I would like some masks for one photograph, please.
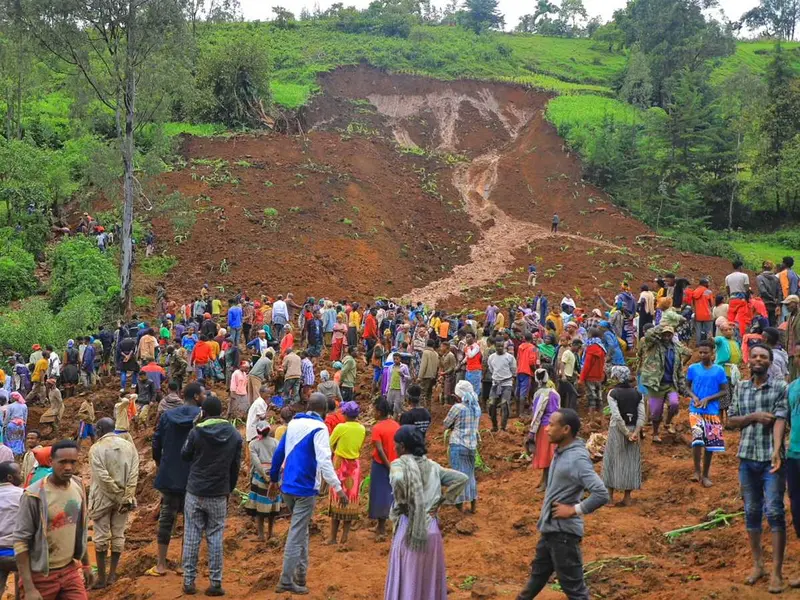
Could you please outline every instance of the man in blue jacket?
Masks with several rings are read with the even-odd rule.
[[[167,554],[171,537],[177,514],[183,509],[190,463],[182,458],[181,450],[200,412],[200,405],[205,396],[203,387],[197,383],[190,383],[183,390],[184,402],[183,406],[168,410],[162,414],[157,423],[152,442],[152,455],[158,469],[153,486],[162,494],[157,534],[158,552],[157,564],[149,570],[147,574],[159,576],[167,573]]]
[[[282,465],[284,465],[282,484],[280,488],[284,501],[292,513],[291,522],[285,546],[283,568],[280,580],[275,591],[281,593],[308,594],[306,585],[308,564],[309,525],[318,496],[320,484],[319,473],[338,496],[343,504],[347,505],[347,499],[332,464],[329,434],[323,420],[327,411],[327,397],[319,392],[310,395],[308,412],[298,414],[290,421],[274,455],[270,472],[269,498],[276,498]]]
[[[231,336],[233,345],[238,347],[243,323],[243,313],[241,305],[232,298],[229,302],[229,308],[227,316],[228,328],[228,334]]]

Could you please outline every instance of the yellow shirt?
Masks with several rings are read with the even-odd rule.
[[[47,359],[41,358],[36,364],[31,378],[33,382],[44,382],[49,364]]]
[[[279,425],[275,430],[275,432],[274,437],[277,442],[279,442],[285,434],[287,430],[287,425]]]
[[[130,426],[130,421],[128,412],[129,408],[130,399],[126,399],[115,404],[115,431],[128,431]]]
[[[438,334],[440,323],[441,325],[441,319],[438,317],[433,317],[430,322],[430,327]]]
[[[361,322],[361,315],[357,310],[352,310],[349,316],[349,326],[351,327],[360,328]]]
[[[330,436],[331,448],[334,449],[334,454],[346,459],[357,459],[366,436],[366,431],[364,426],[356,421],[347,421],[336,426]]]
[[[221,314],[222,306],[222,302],[218,299],[216,298],[211,301],[212,307],[212,314],[215,315],[219,315]]]
[[[1,369],[0,370],[0,386],[4,386],[6,381],[6,376],[5,372]]]
[[[220,348],[219,343],[215,340],[210,340],[209,343],[211,345],[212,349],[212,360],[216,360],[218,357],[220,353]]]
[[[495,330],[499,330],[504,329],[505,323],[505,318],[503,313],[502,312],[498,312],[495,322],[494,327]]]

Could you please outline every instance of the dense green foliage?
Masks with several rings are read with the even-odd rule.
[[[57,309],[64,306],[72,299],[87,292],[99,306],[104,307],[118,290],[119,281],[116,269],[110,256],[99,251],[93,239],[82,237],[73,237],[54,246],[50,257],[52,270],[50,290],[52,306]]]
[[[33,255],[25,250],[19,240],[19,237],[12,228],[0,228],[0,305],[26,296],[35,291],[37,284],[34,274],[36,265]]]

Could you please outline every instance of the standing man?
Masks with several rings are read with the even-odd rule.
[[[464,351],[465,375],[465,379],[473,386],[473,390],[478,398],[480,396],[481,390],[482,368],[482,357],[480,345],[477,343],[475,334],[468,332],[466,335],[466,343]]]
[[[774,264],[770,261],[764,261],[762,264],[762,272],[757,277],[757,282],[758,292],[767,309],[768,319],[770,327],[776,327],[778,317],[777,312],[783,298],[782,288],[780,280],[774,273]]]
[[[96,425],[98,440],[89,449],[89,459],[91,471],[91,484],[89,492],[89,516],[94,524],[93,540],[95,545],[98,579],[94,589],[101,589],[115,582],[117,569],[124,547],[128,513],[136,506],[136,490],[139,472],[139,453],[133,444],[114,433],[115,424],[111,418],[101,418]],[[106,573],[106,560],[109,543],[111,548],[111,558],[108,579]]]
[[[285,401],[294,404],[300,402],[300,385],[302,373],[302,359],[295,353],[293,347],[288,347],[282,363],[282,368],[284,375],[284,382],[282,394]]]
[[[309,594],[306,586],[308,565],[309,525],[312,518],[319,491],[321,476],[339,498],[341,505],[346,506],[348,501],[332,464],[329,434],[324,419],[327,409],[327,398],[317,391],[310,396],[308,412],[296,414],[291,421],[274,454],[270,474],[269,498],[275,499],[278,492],[278,481],[281,480],[280,490],[284,501],[292,513],[290,526],[285,545],[283,567],[276,593]]]
[[[537,525],[540,535],[528,582],[518,596],[516,600],[532,600],[545,587],[552,573],[556,572],[561,588],[570,600],[590,600],[589,592],[584,579],[582,554],[580,546],[584,531],[583,515],[589,514],[609,502],[609,494],[602,480],[595,472],[584,441],[577,437],[581,424],[578,414],[570,409],[561,409],[552,414],[547,432],[550,442],[557,445],[551,465],[540,518]],[[585,489],[591,494],[581,501]]]
[[[782,268],[778,276],[784,299],[791,295],[796,295],[800,294],[800,279],[793,269],[794,261],[793,257],[786,256],[782,260]],[[782,308],[781,322],[785,322],[788,317],[788,308],[784,305]]]
[[[694,467],[694,474],[692,481],[699,482],[706,488],[713,486],[709,476],[713,453],[725,451],[722,423],[720,419],[720,399],[727,396],[728,392],[727,376],[724,369],[713,362],[714,342],[707,340],[701,340],[696,347],[701,361],[691,365],[687,371],[686,378],[689,385],[690,404],[689,409]]]
[[[279,295],[273,305],[272,310],[272,321],[274,337],[279,344],[283,336],[283,330],[285,326],[289,321],[289,316],[287,304],[283,299],[283,295]]]
[[[157,470],[154,486],[161,494],[161,500],[157,534],[158,551],[157,564],[148,571],[147,575],[162,576],[167,573],[167,554],[171,537],[177,514],[183,510],[190,463],[181,457],[182,448],[200,412],[200,405],[204,397],[204,389],[199,383],[190,383],[183,390],[184,402],[183,406],[166,411],[158,420],[152,440],[152,454]]]
[[[787,327],[786,330],[786,345],[785,347],[788,352],[793,352],[800,339],[800,298],[796,295],[788,295],[782,303],[786,318]],[[791,362],[789,370],[789,381],[791,382],[798,378],[800,371],[796,362]]]
[[[52,473],[29,486],[22,495],[16,518],[16,527],[13,537],[13,546],[20,578],[27,600],[55,600],[59,599],[88,600],[87,588],[93,586],[94,578],[88,555],[88,519],[87,502],[82,483],[76,477],[79,450],[76,441],[62,440],[52,445],[51,456]]]
[[[502,420],[501,425],[504,432],[506,430],[509,414],[509,404],[512,393],[514,377],[517,370],[517,362],[513,355],[507,352],[504,340],[498,339],[495,345],[495,353],[489,356],[487,363],[492,377],[492,383],[488,403],[488,407],[493,426],[491,431],[498,432],[497,411],[497,403],[501,405]]]
[[[248,380],[247,389],[248,399],[250,403],[254,402],[259,395],[259,391],[263,385],[271,379],[273,370],[273,363],[274,351],[270,347],[256,362],[248,374]]]
[[[533,343],[533,337],[531,333],[525,333],[524,338],[525,341],[520,345],[517,351],[517,370],[516,374],[517,378],[517,416],[521,417],[527,405],[530,394],[533,373],[537,367],[538,359],[538,353]]]
[[[305,325],[308,344],[307,351],[308,355],[312,357],[320,357],[322,351],[323,341],[323,323],[321,319],[321,314],[319,310],[314,310],[312,319],[308,320]]]
[[[12,460],[0,462],[0,590],[5,590],[8,574],[16,569],[13,547],[13,535],[15,530],[17,514],[23,490],[21,486],[23,481],[19,465]]]
[[[569,408],[577,411],[578,405],[578,393],[576,387],[578,376],[577,372],[578,360],[582,346],[582,342],[580,338],[574,338],[570,342],[568,347],[562,352],[558,361],[557,369],[558,377],[558,392],[561,398],[562,407]]]
[[[378,340],[378,322],[376,317],[377,313],[377,309],[373,307],[368,312],[364,320],[363,338],[366,343],[366,359],[368,363],[371,361],[373,350]]]
[[[229,302],[229,308],[227,316],[228,329],[228,334],[230,335],[234,346],[239,346],[243,322],[243,312],[240,304],[231,299]]]
[[[434,348],[435,344],[434,340],[428,339],[425,350],[423,351],[418,375],[418,379],[421,391],[423,406],[430,408],[431,402],[432,391],[435,384],[439,368],[439,356]]]
[[[751,379],[741,381],[736,385],[731,406],[728,412],[730,426],[742,430],[737,454],[740,460],[739,477],[745,510],[746,525],[753,562],[753,570],[744,583],[752,585],[765,576],[761,545],[762,517],[765,512],[772,534],[773,568],[768,589],[770,593],[779,593],[783,590],[782,570],[786,539],[784,506],[785,478],[782,450],[786,421],[788,417],[787,386],[785,382],[767,377],[772,358],[771,349],[761,344],[754,344],[750,346],[749,360]]]
[[[195,583],[200,542],[205,534],[207,542],[210,585],[205,592],[205,596],[223,596],[222,579],[223,557],[223,536],[229,496],[236,486],[242,455],[242,437],[227,420],[221,418],[222,406],[218,397],[210,395],[203,401],[199,421],[189,434],[181,451],[182,460],[190,463],[187,483],[184,509],[185,519],[183,569],[183,593],[189,595],[196,594]]]
[[[357,353],[357,346],[348,346],[347,354],[342,363],[342,368],[340,374],[340,383],[343,402],[354,401],[354,390],[357,373],[357,367],[355,357]]]
[[[552,219],[551,226],[551,233],[557,233],[560,222],[560,218],[559,218],[558,214],[554,214]]]
[[[674,435],[676,431],[672,422],[679,410],[679,396],[685,395],[686,387],[681,360],[683,349],[675,340],[674,328],[664,325],[659,325],[646,332],[641,348],[643,358],[640,372],[642,385],[646,388],[653,428],[653,443],[661,443],[659,431],[664,411],[664,404],[668,403],[666,422],[669,433]]]
[[[726,277],[725,282],[729,298],[729,305],[728,320],[733,323],[737,323],[739,330],[740,341],[746,332],[747,326],[750,320],[750,309],[746,298],[750,291],[750,287],[749,276],[742,271],[743,262],[737,258],[732,264],[734,271]]]
[[[695,328],[695,339],[698,344],[703,340],[711,340],[713,336],[713,318],[712,313],[714,306],[715,297],[713,293],[709,288],[709,281],[706,277],[699,280],[699,285],[693,290],[687,290],[687,298],[691,303],[694,314]],[[759,288],[761,284],[760,275],[759,277]],[[675,307],[679,311],[681,307]]]
[[[539,322],[543,323],[548,313],[548,302],[547,297],[543,295],[542,289],[538,289],[533,304],[533,309],[537,314],[539,318]],[[495,330],[500,329],[500,327],[496,327]]]

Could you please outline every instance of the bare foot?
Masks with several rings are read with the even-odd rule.
[[[336,539],[330,539],[325,542],[326,545],[334,546],[332,545],[337,545],[338,543]]]
[[[618,501],[615,505],[617,507],[629,507],[633,504],[632,498],[629,498]]]
[[[546,489],[546,485],[545,483],[541,483],[536,489],[537,492],[544,492]]]
[[[266,541],[266,537],[265,539],[264,535],[257,535],[256,538],[257,541],[261,542]]]
[[[384,534],[379,534],[375,536],[375,542],[377,543],[381,543],[386,541],[386,535]]]
[[[668,432],[673,435],[676,434],[676,429],[674,425],[673,424],[669,424],[671,425],[668,425]]]
[[[92,589],[96,589],[97,590],[106,588],[106,583],[107,582],[98,580],[92,587]]]
[[[745,584],[751,586],[766,576],[763,566],[754,566],[749,576],[745,580]]]
[[[769,593],[774,594],[778,594],[782,593],[783,589],[783,582],[782,577],[776,574],[772,574],[769,585],[768,589]]]
[[[702,484],[704,488],[709,488],[713,486],[713,483],[709,478],[705,477],[702,480]]]
[[[789,586],[792,588],[800,588],[800,578],[795,578],[797,579],[791,579],[789,582]]]
[[[699,474],[697,473],[695,473],[691,476],[690,481],[693,482],[700,482],[701,478]]]
[[[660,435],[654,435],[653,438],[652,442],[658,444],[662,443],[662,439],[661,439]]]

